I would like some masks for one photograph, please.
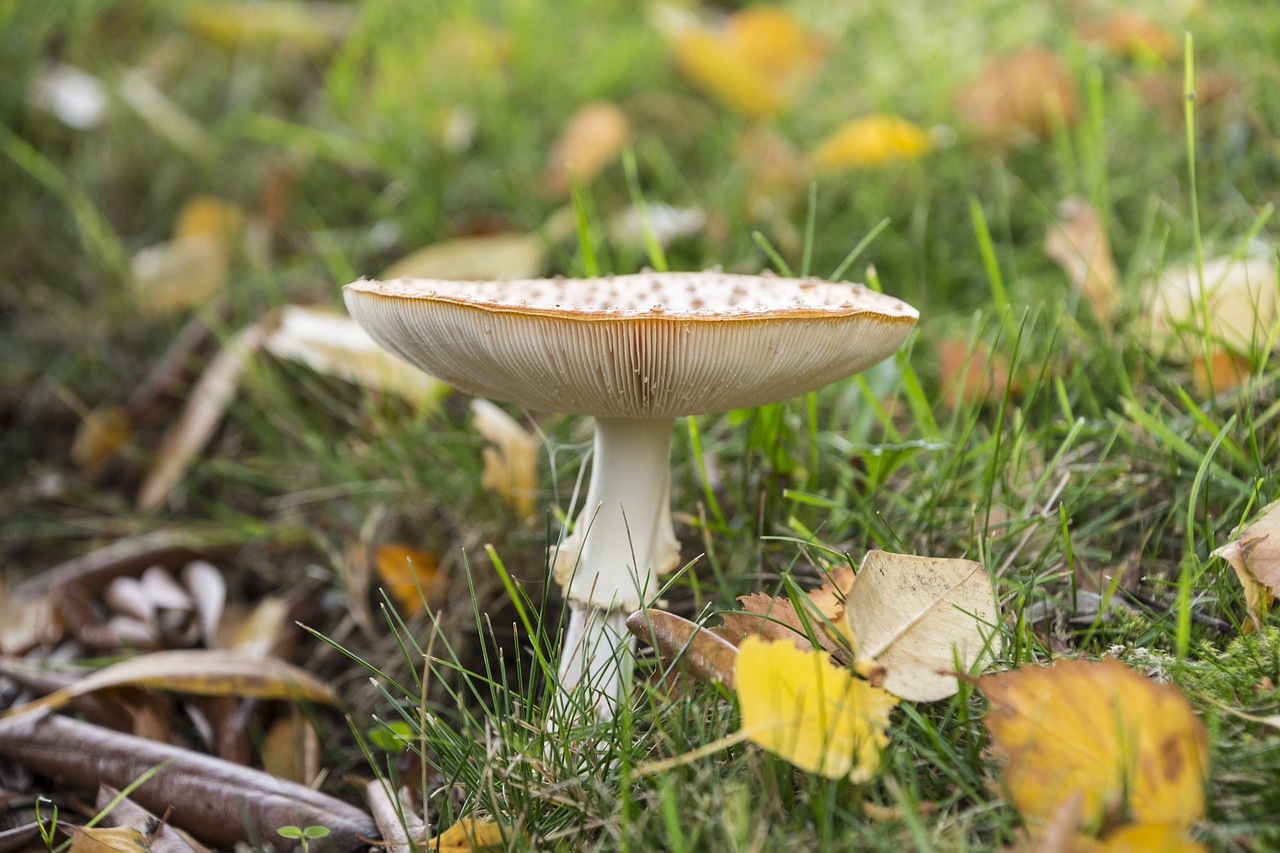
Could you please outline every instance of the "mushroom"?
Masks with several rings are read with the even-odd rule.
[[[379,344],[458,389],[540,411],[590,415],[596,419],[593,467],[583,510],[555,555],[555,571],[571,604],[558,677],[565,697],[586,689],[600,718],[611,716],[629,681],[634,645],[624,619],[656,595],[655,576],[673,569],[680,559],[669,506],[669,448],[675,418],[785,400],[864,370],[897,350],[917,320],[917,311],[901,301],[854,284],[708,272],[648,273],[603,278],[485,282],[429,280],[358,281],[344,288],[348,310]]]

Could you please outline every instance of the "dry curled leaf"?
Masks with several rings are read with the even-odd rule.
[[[1280,502],[1274,502],[1263,510],[1257,519],[1238,533],[1232,541],[1214,551],[1211,555],[1225,559],[1235,572],[1245,592],[1247,612],[1252,628],[1259,631],[1276,594],[1280,594]]]
[[[1125,825],[1149,828],[1150,834],[1182,836],[1204,813],[1208,750],[1206,730],[1185,698],[1172,686],[1158,685],[1113,658],[1098,662],[1061,660],[1050,666],[1029,668],[982,677],[977,684],[992,706],[984,721],[991,735],[993,752],[1008,762],[1000,779],[1034,837],[1045,827],[1062,804],[1075,796],[1081,800],[1082,827],[1102,827],[1111,833]]]
[[[873,115],[848,122],[842,125],[820,143],[811,155],[811,162],[816,171],[825,172],[847,169],[863,169],[878,168],[894,163],[918,159],[928,153],[932,146],[930,135],[927,131],[898,116],[892,115]]]
[[[28,703],[0,712],[0,728],[11,724],[11,718],[26,718],[36,713],[56,710],[76,698],[101,690],[126,686],[151,688],[205,696],[235,696],[332,704],[338,701],[332,689],[306,671],[278,659],[256,657],[227,651],[199,650],[179,650],[141,655],[92,672],[67,687]]]
[[[626,621],[627,628],[638,638],[654,647],[665,661],[673,662],[700,680],[720,683],[731,689],[735,687],[734,674],[738,650],[733,644],[718,634],[672,613],[655,609],[647,609],[631,614]]]
[[[498,495],[515,510],[521,519],[528,520],[535,517],[536,471],[540,445],[538,437],[528,431],[497,405],[483,398],[475,398],[471,404],[473,427],[489,445],[483,449],[482,485]]]
[[[1058,207],[1057,220],[1048,230],[1045,246],[1045,253],[1062,267],[1073,284],[1089,303],[1096,318],[1102,323],[1108,322],[1114,313],[1118,299],[1118,272],[1111,253],[1108,239],[1097,211],[1083,199],[1073,197],[1064,200]]]
[[[548,158],[544,182],[548,191],[559,197],[567,196],[570,189],[570,176],[588,183],[606,166],[615,160],[630,141],[631,133],[630,121],[620,107],[608,101],[598,101],[587,104],[572,116],[552,146]]]
[[[729,611],[722,613],[723,626],[722,635],[730,642],[740,646],[743,639],[750,636],[757,636],[769,642],[785,641],[802,650],[815,648],[810,639],[810,630],[817,643],[825,652],[843,660],[848,660],[848,653],[842,644],[827,634],[821,621],[812,613],[806,613],[803,620],[791,600],[761,593],[738,597],[744,611]]]
[[[999,652],[998,618],[992,584],[983,564],[969,560],[911,556],[872,550],[868,553],[859,571],[857,582],[845,603],[845,625],[853,645],[859,671],[874,676],[873,681],[896,696],[911,701],[934,701],[949,697],[959,690],[955,671],[968,672]]]
[[[855,677],[848,669],[831,664],[828,654],[814,649],[803,651],[788,643],[770,643],[758,637],[746,637],[740,646],[735,674],[744,737],[802,769],[834,779],[848,777],[858,782],[872,777],[880,768],[880,751],[888,740],[885,730],[897,698]]]
[[[827,579],[820,588],[809,592],[808,596],[817,612],[830,621],[834,623],[842,619],[846,600],[853,589],[857,576],[851,566],[840,566],[828,574]]]

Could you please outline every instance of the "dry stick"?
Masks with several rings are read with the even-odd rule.
[[[229,847],[240,843],[261,844],[268,840],[277,845],[282,843],[275,830],[285,825],[329,827],[329,842],[336,851],[352,851],[366,846],[378,830],[366,812],[333,797],[253,769],[199,753],[52,715],[36,721],[20,721],[0,726],[0,755],[17,761],[39,775],[58,778],[71,787],[95,788],[100,784],[123,788],[158,766],[166,765],[131,794],[132,801],[157,814],[174,805],[171,824],[187,831],[212,847]]]

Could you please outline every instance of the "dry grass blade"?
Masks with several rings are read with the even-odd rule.
[[[156,776],[134,789],[130,799],[153,813],[162,814],[173,807],[169,821],[210,846],[222,847],[259,842],[269,838],[279,844],[275,830],[284,825],[325,826],[332,832],[327,841],[336,852],[363,849],[378,830],[366,813],[333,797],[243,766],[188,750],[54,716],[38,720],[27,720],[0,727],[0,756],[14,760],[40,775],[61,778],[67,785],[93,789],[101,784],[123,788],[159,766]]]
[[[388,853],[410,853],[419,848],[427,834],[424,822],[410,811],[395,804],[388,789],[390,782],[382,779],[373,779],[366,784],[366,795],[369,802],[371,814],[380,832],[384,850]]]
[[[212,361],[192,391],[188,403],[179,420],[166,434],[157,453],[156,465],[141,487],[137,501],[142,510],[151,510],[163,503],[184,475],[189,465],[209,440],[220,423],[239,386],[240,380],[253,354],[264,346],[275,327],[275,319],[269,317],[245,328],[234,337]]]

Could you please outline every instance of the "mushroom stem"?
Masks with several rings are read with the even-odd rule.
[[[582,548],[562,548],[562,557],[576,558],[565,581],[572,610],[566,632],[560,670],[561,688],[567,692],[581,687],[597,695],[596,706],[602,718],[610,717],[629,680],[634,643],[622,620],[655,593],[654,574],[671,568],[678,559],[678,548],[671,525],[669,502],[669,457],[674,418],[632,419],[599,418],[596,424],[592,473],[584,507],[575,524],[574,539]]]

